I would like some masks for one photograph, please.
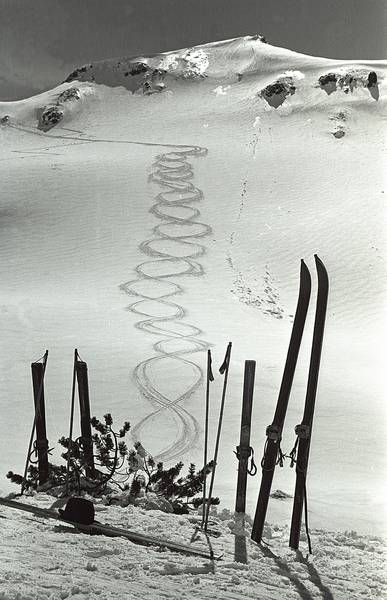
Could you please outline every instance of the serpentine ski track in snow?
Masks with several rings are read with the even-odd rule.
[[[175,439],[166,439],[166,444],[157,455],[157,460],[169,460],[181,456],[193,446],[199,434],[199,426],[195,418],[184,408],[184,401],[191,396],[200,385],[203,378],[203,369],[186,356],[192,353],[207,350],[208,343],[197,338],[202,334],[201,328],[180,321],[187,316],[183,306],[168,299],[184,292],[184,287],[170,280],[186,275],[199,276],[203,274],[203,267],[197,260],[207,249],[196,240],[211,233],[211,227],[196,220],[201,211],[191,205],[203,200],[203,192],[190,181],[194,175],[192,166],[187,158],[205,156],[208,149],[194,146],[183,150],[167,152],[156,157],[150,180],[167,189],[156,195],[155,202],[149,211],[163,221],[153,228],[154,237],[141,243],[139,249],[150,258],[135,267],[137,278],[122,284],[120,288],[126,293],[137,298],[128,308],[133,313],[146,317],[135,324],[136,328],[163,338],[153,344],[155,355],[139,363],[134,370],[134,378],[141,393],[155,404],[156,410],[137,423],[131,433],[140,440],[144,426],[150,422],[156,427],[156,421],[161,412],[168,412],[177,425]],[[150,372],[156,368],[171,368],[171,360],[189,371],[186,388],[174,396],[159,389]]]
[[[132,313],[147,317],[135,323],[136,328],[163,338],[153,344],[155,355],[139,363],[134,370],[134,378],[141,393],[156,405],[156,410],[137,423],[131,432],[139,440],[148,421],[157,428],[156,418],[163,411],[168,411],[177,426],[175,439],[166,439],[166,446],[155,456],[159,460],[169,460],[181,456],[192,447],[199,435],[199,426],[195,418],[182,404],[194,393],[203,380],[203,371],[201,367],[187,358],[189,354],[207,350],[209,343],[196,338],[203,333],[199,327],[181,321],[186,315],[186,311],[181,305],[166,299],[184,292],[184,288],[169,279],[184,276],[200,276],[204,272],[201,264],[195,260],[206,252],[206,248],[195,240],[212,233],[211,227],[195,220],[201,212],[190,204],[201,202],[204,193],[190,181],[194,175],[189,157],[203,157],[209,152],[206,148],[191,145],[154,143],[137,140],[119,140],[68,135],[46,134],[14,122],[8,127],[48,139],[72,140],[83,143],[100,143],[127,144],[171,148],[168,152],[157,156],[150,179],[167,190],[156,195],[155,202],[149,211],[164,222],[153,228],[154,238],[142,242],[138,248],[151,259],[138,265],[135,269],[137,278],[119,285],[125,293],[138,299],[127,307]],[[171,360],[185,367],[186,388],[173,397],[173,391],[164,394],[152,380],[151,369],[156,366],[161,366],[161,372],[171,372]]]

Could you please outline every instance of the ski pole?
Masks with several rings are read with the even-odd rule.
[[[205,420],[204,443],[204,454],[203,489],[202,512],[202,521],[201,526],[203,527],[205,520],[206,494],[206,488],[207,470],[206,472],[208,449],[208,428],[209,414],[210,382],[215,380],[212,371],[212,363],[211,352],[209,349],[207,352],[207,366],[206,389],[206,397]]]
[[[225,374],[222,395],[216,440],[213,463],[213,469],[211,475],[209,494],[206,507],[206,511],[204,525],[204,530],[207,530],[210,506],[213,489],[216,468],[222,424],[224,408],[228,377],[229,368],[232,343],[229,341],[224,360],[219,370],[220,374]]]

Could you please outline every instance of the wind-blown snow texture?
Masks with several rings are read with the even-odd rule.
[[[154,56],[108,61],[81,68],[55,89],[25,100],[0,104],[2,190],[0,212],[2,349],[0,450],[2,472],[21,470],[32,420],[32,405],[29,364],[49,348],[46,392],[48,435],[51,445],[67,432],[73,348],[77,347],[89,366],[93,415],[110,411],[117,420],[130,419],[134,433],[151,453],[165,460],[201,461],[205,350],[212,347],[215,368],[221,363],[228,340],[233,341],[233,355],[215,492],[228,507],[233,506],[237,465],[232,452],[238,442],[244,359],[256,359],[257,372],[252,444],[259,457],[275,405],[296,302],[300,257],[311,265],[314,252],[322,258],[330,274],[331,292],[310,462],[309,497],[311,527],[354,530],[371,534],[386,531],[384,412],[382,397],[383,331],[385,311],[384,176],[386,90],[384,61],[336,61],[306,56],[264,44],[255,35]],[[289,450],[302,412],[313,318],[308,320],[282,445]],[[273,500],[268,519],[281,524],[290,520],[291,501]],[[274,485],[292,495],[295,475],[289,468],[278,470]],[[223,380],[219,374],[212,388],[211,427],[214,432]],[[254,512],[259,477],[249,481],[248,512]],[[5,492],[11,488],[3,477],[0,487]]]

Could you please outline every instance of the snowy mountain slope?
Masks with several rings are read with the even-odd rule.
[[[52,443],[67,430],[73,347],[89,362],[93,414],[109,411],[132,422],[134,432],[149,450],[166,460],[201,461],[203,401],[202,379],[207,346],[213,349],[215,367],[221,363],[227,342],[233,340],[233,353],[216,494],[232,507],[237,465],[231,461],[238,437],[244,359],[257,359],[256,393],[252,444],[260,456],[266,426],[272,419],[297,296],[299,260],[303,256],[311,267],[315,251],[324,261],[330,274],[331,292],[312,450],[309,488],[312,525],[374,532],[385,528],[384,499],[385,446],[383,442],[382,363],[385,292],[384,172],[386,95],[385,61],[335,61],[303,56],[248,37],[149,57],[99,63],[51,91],[23,101],[0,103],[2,188],[1,204],[2,352],[1,397],[5,411],[0,438],[3,474],[10,468],[21,471],[32,415],[29,363],[50,348],[47,382],[48,435]],[[309,317],[287,421],[284,447],[289,450],[302,410],[313,317]],[[294,473],[288,468],[277,474],[275,485],[292,494]],[[288,522],[290,503],[275,501],[269,519]],[[219,375],[214,385],[211,421],[215,425],[222,381]],[[135,62],[151,67],[125,78],[123,68]],[[258,481],[249,481],[249,512],[254,510]],[[152,79],[153,70],[166,70]],[[16,434],[17,448],[9,446]]]

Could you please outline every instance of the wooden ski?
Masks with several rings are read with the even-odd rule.
[[[0,505],[19,510],[31,513],[37,516],[49,519],[54,519],[71,525],[83,533],[94,535],[104,535],[110,537],[124,537],[132,542],[144,545],[152,545],[162,547],[177,552],[198,556],[212,560],[219,560],[222,555],[215,555],[211,552],[205,549],[196,548],[192,546],[181,543],[146,535],[126,529],[102,524],[95,522],[90,525],[86,525],[62,518],[57,511],[49,509],[44,509],[6,498],[0,498]]]

